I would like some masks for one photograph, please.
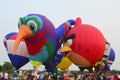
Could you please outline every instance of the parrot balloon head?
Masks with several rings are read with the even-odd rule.
[[[31,47],[32,44],[37,44],[38,42],[38,45],[40,41],[42,43],[38,46],[39,48],[39,50],[38,50],[34,48],[35,50],[35,52],[30,51],[31,56],[32,55],[33,55],[38,52],[39,52],[41,47],[43,47],[46,42],[47,38],[54,38],[55,33],[54,30],[55,30],[53,24],[44,16],[37,14],[30,14],[24,17],[21,17],[19,20],[18,25],[19,31],[14,47],[14,53],[15,53],[20,41],[24,38],[26,40],[26,44],[28,48],[28,50],[30,50],[29,47],[29,46]],[[30,44],[31,42],[31,45]]]
[[[23,17],[20,18],[18,24],[19,31],[14,45],[14,50],[13,48],[14,54],[15,54],[21,40],[24,39],[29,53],[30,55],[30,60],[44,63],[48,61],[51,61],[53,59],[55,50],[56,43],[55,38],[55,30],[54,26],[51,21],[46,18],[45,16],[38,14],[28,14],[27,16]]]
[[[66,54],[65,56],[69,58],[75,65],[85,67],[93,66],[95,63],[101,59],[105,50],[105,39],[103,35],[98,29],[91,25],[86,24],[82,24],[82,22],[80,18],[77,18],[75,22],[75,24],[68,32],[65,36],[65,40],[63,46],[60,51],[60,52],[64,52]]]

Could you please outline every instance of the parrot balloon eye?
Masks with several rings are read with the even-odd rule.
[[[31,20],[30,19],[27,23],[27,25],[30,29],[31,30],[34,32],[38,31],[37,30],[37,23],[35,21]]]

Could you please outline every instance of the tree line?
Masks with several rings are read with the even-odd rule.
[[[0,65],[0,72],[5,72],[12,73],[16,70],[15,69],[10,62],[4,62],[3,65]]]
[[[0,72],[5,72],[12,73],[16,70],[15,69],[13,66],[10,62],[5,62],[1,65],[0,66]],[[119,73],[120,75],[120,71],[116,70],[111,70],[110,73],[111,74]],[[77,73],[81,71],[73,71],[75,70],[71,71],[71,73]],[[29,71],[31,70],[26,70]],[[60,74],[60,71],[59,72]]]

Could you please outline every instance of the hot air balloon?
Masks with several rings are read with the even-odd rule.
[[[101,60],[97,62],[95,66],[99,67],[103,67],[106,71],[110,71],[110,67],[114,61],[115,59],[115,53],[113,49],[111,47],[110,43],[106,41],[106,48],[103,56]]]
[[[28,58],[29,54],[28,56],[28,51],[26,47],[25,42],[23,39],[20,43],[20,44],[17,49],[16,54],[17,55],[13,55],[13,48],[17,34],[17,32],[12,32],[8,34],[5,36],[4,43],[4,45],[6,48],[8,55],[9,58],[12,64],[15,68],[16,70],[20,68],[29,62],[29,56]]]
[[[106,45],[105,50],[103,56],[95,65],[96,66],[97,66],[101,67],[102,65],[102,67],[105,66],[104,62],[108,60],[108,56],[109,56],[111,50],[111,46],[109,42],[107,41],[106,40]]]
[[[44,16],[39,14],[29,14],[25,16],[20,18],[18,24],[19,31],[15,40],[14,48],[12,45],[13,50],[13,54],[16,55],[22,39],[23,40],[24,40],[26,46],[29,54],[29,57],[30,61],[34,67],[39,67],[41,64],[46,66],[44,67],[46,68],[48,72],[49,71],[53,72],[56,68],[55,55],[61,44],[60,43],[58,47],[58,44],[59,42],[64,36],[70,28],[72,24],[73,25],[74,24],[74,20],[69,20],[64,23],[61,25],[56,29],[55,28],[51,21]]]
[[[79,18],[77,18],[75,22],[75,24],[67,33],[65,37],[66,38],[64,42],[64,46],[61,48],[60,52],[64,52],[65,54],[71,62],[78,66],[84,67],[88,67],[94,65],[95,65],[95,63],[101,59],[104,53],[105,49],[105,42],[106,42],[104,37],[100,30],[99,30],[95,27],[91,25],[87,24],[82,24],[81,19]]]
[[[110,53],[108,57],[108,59],[109,60],[105,61],[105,66],[104,67],[106,71],[110,71],[110,68],[113,63],[115,60],[115,50],[114,52],[113,48],[111,48]]]

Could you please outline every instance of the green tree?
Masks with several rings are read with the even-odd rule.
[[[110,74],[115,74],[119,72],[116,70],[112,70],[111,69]]]
[[[0,67],[0,72],[3,71],[2,68],[1,64]]]
[[[2,70],[5,72],[13,73],[14,71],[14,69],[11,63],[9,62],[4,62],[3,67],[2,65]]]

